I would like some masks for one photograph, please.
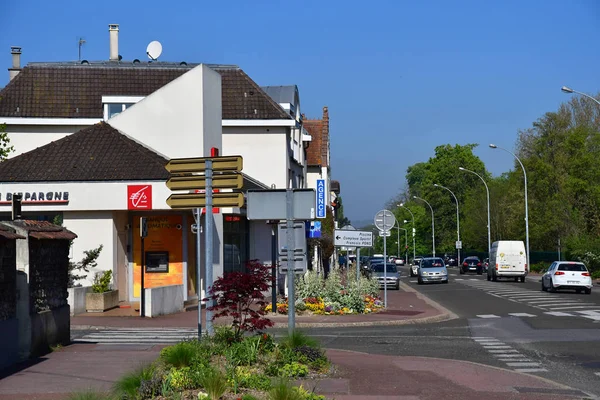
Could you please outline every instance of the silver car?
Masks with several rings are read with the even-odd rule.
[[[372,264],[371,268],[374,277],[378,280],[380,288],[386,287],[395,289],[399,291],[400,275],[395,264],[391,263],[387,263],[385,277],[384,274],[384,263],[378,263],[376,264]]]
[[[418,283],[421,284],[428,282],[437,282],[448,283],[448,272],[444,262],[442,258],[434,257],[428,257],[421,260],[418,271]]]

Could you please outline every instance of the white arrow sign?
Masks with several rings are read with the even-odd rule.
[[[335,230],[334,233],[334,246],[357,247],[373,247],[373,236],[372,232],[366,231],[357,231]]]

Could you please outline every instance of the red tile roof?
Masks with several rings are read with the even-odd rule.
[[[193,66],[165,65],[151,66],[98,65],[61,64],[28,64],[0,93],[0,116],[7,117],[46,118],[103,118],[102,96],[147,96],[190,70]],[[222,119],[292,119],[289,115],[262,90],[245,72],[237,67],[213,66],[222,78]]]
[[[307,166],[315,166],[328,167],[329,141],[329,120],[328,107],[323,107],[323,115],[322,119],[303,119],[303,127],[311,134],[312,139],[307,150]]]
[[[13,221],[5,221],[1,223],[11,228],[15,227],[20,228],[28,232],[29,236],[38,239],[59,239],[72,240],[78,237],[77,235],[63,227],[54,224],[47,221],[27,220],[15,220]]]

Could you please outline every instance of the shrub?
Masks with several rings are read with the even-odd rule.
[[[107,270],[102,273],[97,272],[94,278],[94,282],[92,285],[92,293],[102,293],[106,292],[110,290],[110,284],[112,277],[112,271]]]
[[[213,368],[207,368],[202,374],[200,381],[202,386],[211,400],[217,400],[224,394],[227,389],[227,380],[224,374],[217,370]]]
[[[271,272],[269,267],[264,266],[256,260],[251,260],[246,267],[247,272],[230,272],[217,279],[209,290],[209,298],[203,299],[215,301],[208,309],[214,312],[212,319],[228,316],[233,318],[232,327],[236,338],[240,338],[243,332],[259,331],[272,326],[274,322],[263,316],[267,313],[264,309],[266,305],[264,294],[270,287],[271,281]],[[253,310],[254,305],[259,307]]]
[[[196,383],[202,379],[195,379],[195,371],[193,371],[188,367],[183,367],[181,368],[171,368],[169,373],[170,383],[171,387],[176,390],[180,390],[191,389],[197,386]]]
[[[282,367],[279,373],[280,376],[293,378],[298,377],[303,377],[307,375],[309,371],[309,369],[306,365],[296,362],[291,363],[287,364]]]
[[[268,400],[303,400],[301,394],[296,390],[294,388],[288,379],[279,379],[268,393]]]
[[[151,379],[147,380],[142,380],[138,392],[142,399],[148,399],[153,398],[158,395],[162,393],[162,377],[154,375]]]
[[[133,400],[137,398],[139,390],[143,381],[151,380],[154,374],[154,368],[151,364],[147,366],[142,366],[124,375],[114,383],[113,389],[116,395],[121,399]]]
[[[241,400],[259,400],[259,399],[249,394],[245,394],[241,396]]]
[[[98,248],[86,251],[84,251],[85,256],[82,260],[76,263],[69,260],[68,273],[68,287],[74,287],[77,281],[86,278],[88,273],[91,268],[95,268],[97,265],[97,260],[103,248],[102,244]],[[79,274],[80,270],[87,274]]]
[[[308,362],[313,362],[321,358],[325,358],[324,357],[323,351],[319,349],[314,347],[303,345],[295,348],[294,347],[294,352],[295,352],[304,356]]]
[[[160,351],[160,357],[169,365],[178,368],[189,366],[195,361],[197,354],[197,342],[188,341],[184,341],[171,346],[166,347]]]

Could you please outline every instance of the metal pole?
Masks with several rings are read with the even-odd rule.
[[[206,203],[205,207],[206,211],[205,218],[205,226],[206,230],[205,235],[205,264],[206,288],[207,294],[213,283],[213,234],[214,224],[212,211],[213,207],[212,178],[213,174],[212,167],[212,160],[208,159],[205,162],[205,179],[206,183],[205,194]],[[209,336],[213,334],[212,317],[212,311],[209,310],[212,305],[212,300],[208,299],[206,306],[206,331]]]
[[[141,239],[141,296],[140,313],[141,317],[145,317],[145,286],[144,275],[145,259],[144,236],[142,236]],[[142,229],[141,226],[140,229]]]
[[[405,229],[405,260],[407,266],[408,264],[408,250],[407,233],[407,229]]]
[[[400,251],[399,236],[399,232],[400,228],[398,225],[397,230],[397,257],[401,256],[400,255]]]
[[[201,292],[202,294],[201,275],[201,222],[202,208],[196,208],[196,290],[198,298],[198,324],[198,340],[201,340],[202,332],[202,299]]]
[[[432,245],[433,257],[435,257],[435,231],[434,216],[434,212],[432,207],[425,199],[415,196],[412,197],[419,200],[420,200],[426,203],[429,207],[431,211],[432,217]]]
[[[271,255],[272,259],[271,274],[271,281],[272,289],[271,287],[272,303],[272,312],[275,313],[277,312],[276,291],[276,283],[277,261],[277,235],[276,237],[277,229],[277,225],[271,222],[272,229],[271,246]]]
[[[384,257],[384,307],[387,308],[387,243],[387,238],[386,233],[387,233],[384,229],[383,232]],[[383,212],[383,220],[382,225],[385,229],[386,225],[386,212]]]
[[[295,281],[294,283],[295,273],[294,269],[295,265],[294,245],[295,247],[293,212],[293,190],[289,188],[286,191],[286,226],[287,254],[288,306],[288,332],[291,336],[295,329]]]
[[[438,184],[434,184],[435,187],[439,187],[444,189],[451,193],[451,194],[454,198],[456,203],[456,209],[457,231],[457,242],[460,242],[460,232],[459,211],[459,203],[457,198],[453,192],[448,188],[444,186]],[[457,244],[456,249],[457,247],[458,256],[457,261],[457,265],[460,264],[460,249]]]
[[[357,247],[357,251],[356,262],[357,263],[356,268],[357,284],[360,279],[360,247]]]
[[[488,257],[490,256],[491,250],[491,239],[490,216],[490,200],[489,189],[487,184],[484,178],[477,173],[471,170],[466,169],[462,167],[459,167],[459,170],[469,172],[477,176],[483,183],[486,189],[487,201],[487,220],[488,242]]]

